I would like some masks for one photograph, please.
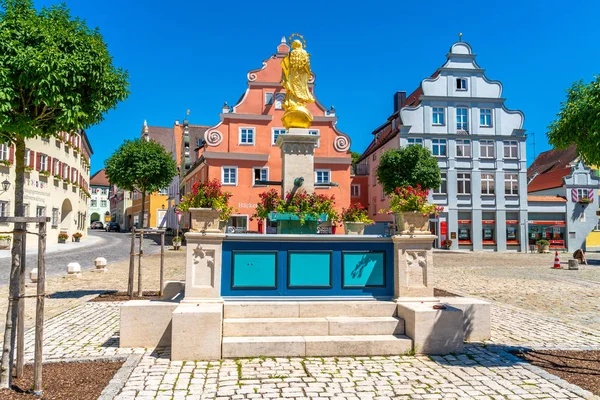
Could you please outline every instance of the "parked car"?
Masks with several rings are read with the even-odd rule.
[[[105,231],[108,232],[112,231],[119,232],[120,232],[120,225],[116,222],[108,222],[105,227]]]
[[[103,223],[100,221],[93,221],[90,227],[92,229],[103,229],[104,227]]]

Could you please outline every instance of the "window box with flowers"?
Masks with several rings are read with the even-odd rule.
[[[7,160],[0,160],[0,165],[7,167],[10,167],[14,164],[11,161]]]
[[[585,206],[586,205],[591,204],[593,202],[590,198],[584,197],[580,197],[577,202]]]
[[[374,223],[368,216],[368,211],[362,204],[357,202],[358,203],[351,204],[349,208],[342,208],[341,219],[343,221],[345,233],[351,235],[360,235],[364,234],[365,225]]]
[[[52,174],[48,171],[41,171],[39,172],[40,176],[48,177]]]
[[[31,172],[35,169],[33,167],[29,166],[25,166],[24,169],[25,172]]]
[[[75,242],[80,242],[80,240],[83,235],[81,232],[75,232],[77,233],[73,234],[73,238]]]
[[[429,226],[429,218],[430,214],[436,214],[442,209],[432,204],[427,202],[428,190],[424,190],[417,183],[416,187],[408,186],[399,187],[395,189],[390,196],[390,208],[389,212],[395,214],[396,220],[396,227],[397,233],[407,235],[430,235]]]
[[[221,222],[227,221],[235,209],[227,204],[232,195],[231,193],[223,191],[220,180],[215,179],[207,182],[197,182],[192,185],[191,193],[183,198],[177,208],[183,212],[189,212],[191,224],[190,231],[195,232],[207,232],[218,233],[224,231],[225,224]]]
[[[66,233],[62,232],[58,234],[58,243],[60,243],[64,244],[69,237],[70,236]]]

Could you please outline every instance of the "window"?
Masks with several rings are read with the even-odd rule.
[[[283,104],[285,99],[285,94],[283,93],[276,93],[275,96],[275,109],[280,110],[284,109],[283,108]]]
[[[471,141],[467,139],[457,139],[456,142],[456,156],[459,157],[470,158],[471,156]]]
[[[471,174],[469,173],[458,173],[457,176],[457,193],[460,194],[471,194]]]
[[[0,216],[3,217],[8,217],[9,215],[9,202],[7,201],[0,201]]]
[[[25,156],[24,163],[25,167],[30,166],[30,149],[25,149]]]
[[[47,171],[48,169],[48,156],[44,154],[41,154],[40,157],[40,171]]]
[[[45,207],[41,206],[37,206],[36,211],[36,217],[44,217],[45,215]]]
[[[274,97],[274,93],[272,92],[266,92],[265,95],[265,105],[272,105],[273,103]]]
[[[433,194],[446,194],[447,192],[447,173],[441,173],[441,184],[439,188],[433,189]]]
[[[518,195],[518,179],[517,174],[506,174],[505,177],[505,194],[508,195]]]
[[[29,212],[30,208],[29,204],[24,204],[23,207],[23,214],[25,217],[29,217]]]
[[[459,108],[456,108],[456,127],[457,131],[463,131],[467,132],[469,131],[468,126],[468,112],[467,108],[461,108],[463,107]]]
[[[237,167],[222,167],[222,184],[225,185],[237,185]]]
[[[416,145],[422,147],[423,147],[423,139],[421,138],[409,138],[407,139],[408,143],[408,146],[411,146]]]
[[[495,182],[494,175],[492,174],[482,174],[481,177],[481,194],[484,195],[494,195],[495,193]]]
[[[0,160],[9,160],[9,146],[6,144],[0,144]]]
[[[490,109],[480,109],[480,126],[485,127],[491,127],[492,125],[492,110]]]
[[[63,175],[62,173],[63,178],[68,179],[68,165],[64,164],[63,165]]]
[[[331,171],[329,170],[315,170],[315,183],[319,184],[323,184],[330,183],[330,177]]]
[[[239,144],[243,144],[252,145],[254,144],[254,128],[240,128],[239,131]]]
[[[101,207],[106,207],[107,205],[107,201],[105,200],[101,200]]]
[[[272,129],[272,144],[275,145],[277,140],[278,136],[286,133],[286,130],[283,128]]]
[[[516,141],[504,141],[504,158],[509,158],[514,159],[518,158],[518,142]]]
[[[309,130],[308,134],[319,136],[320,134],[319,130]],[[318,148],[320,145],[320,137],[315,144],[315,148]]]
[[[97,207],[97,200],[93,199],[95,200],[91,200],[90,205],[92,207]]]
[[[433,107],[432,110],[432,121],[433,125],[444,125],[445,123],[444,112],[444,108],[442,107]]]
[[[467,90],[467,79],[465,78],[456,78],[456,89],[459,90]]]
[[[577,189],[577,201],[584,199],[589,199],[589,190],[587,189]]]
[[[53,208],[52,211],[52,216],[51,223],[52,227],[54,227],[58,226],[58,208]]]
[[[377,158],[375,153],[373,153],[372,155],[372,159],[374,162]]]
[[[432,154],[435,156],[447,156],[447,143],[446,139],[432,139]]]
[[[480,158],[495,158],[494,149],[494,141],[492,140],[481,140],[480,143]]]
[[[377,180],[376,171],[375,168],[372,172],[371,177],[372,177],[371,181],[372,179],[372,186],[375,186],[377,184]]]
[[[356,184],[352,184],[351,187],[351,197],[360,197],[360,185]]]
[[[254,180],[255,182],[259,180],[266,181],[268,180],[268,168],[255,168],[253,169],[254,173]],[[254,183],[255,185],[257,184],[255,183]]]

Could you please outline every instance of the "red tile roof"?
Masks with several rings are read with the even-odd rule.
[[[538,191],[555,188],[563,186],[563,177],[571,175],[571,167],[566,167],[537,175],[528,185],[527,189],[528,193],[536,192]]]
[[[566,203],[567,201],[568,200],[564,197],[560,196],[542,196],[528,195],[527,199],[529,203],[530,202],[557,202]]]
[[[577,158],[576,146],[573,145],[564,150],[553,149],[542,153],[537,157],[528,169],[527,176],[530,177],[536,174],[541,174],[555,170],[565,168]]]
[[[106,175],[105,169],[103,168],[94,174],[90,179],[90,186],[110,186],[109,180],[108,179]]]

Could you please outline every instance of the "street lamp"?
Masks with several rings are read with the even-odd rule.
[[[10,181],[6,180],[5,180],[1,183],[2,185],[3,192],[5,192],[9,190],[11,184]]]

